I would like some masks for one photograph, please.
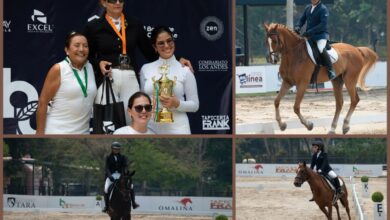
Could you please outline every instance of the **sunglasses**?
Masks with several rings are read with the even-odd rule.
[[[119,1],[119,3],[124,3],[124,0],[110,0],[106,0],[107,2],[113,4],[117,3],[117,1]]]
[[[138,113],[140,113],[145,109],[146,112],[151,112],[152,110],[152,106],[151,104],[148,104],[144,105],[140,105],[134,106],[135,111]]]
[[[166,43],[168,46],[173,46],[174,42],[175,41],[171,38],[167,39],[169,40],[163,41],[159,41],[156,43],[157,47],[160,47],[161,48],[165,46]]]

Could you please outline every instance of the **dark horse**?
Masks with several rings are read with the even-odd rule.
[[[108,214],[111,218],[111,220],[131,220],[131,197],[132,177],[136,171],[131,172],[125,171],[120,177],[120,178],[113,183],[112,188],[112,194],[109,201],[109,207],[107,211]]]
[[[313,196],[314,200],[321,210],[327,216],[328,220],[332,220],[332,206],[335,206],[339,220],[341,220],[337,200],[333,204],[333,199],[334,191],[330,187],[323,177],[318,174],[308,167],[307,167],[305,161],[299,164],[297,171],[297,174],[294,180],[294,185],[299,188],[306,180],[309,184],[312,192],[313,192]],[[345,208],[349,218],[349,220],[351,219],[350,215],[350,211],[348,201],[348,191],[343,180],[343,184],[342,188],[344,192],[338,199]]]
[[[297,90],[294,109],[302,124],[309,130],[313,130],[313,123],[307,120],[300,112],[300,105],[306,89],[310,82],[315,65],[311,60],[307,52],[305,38],[303,38],[285,26],[280,24],[272,24],[268,25],[264,24],[266,32],[267,46],[269,49],[269,59],[271,63],[276,64],[279,59],[279,54],[281,54],[282,58],[279,70],[279,74],[283,80],[280,90],[274,102],[275,107],[276,119],[281,130],[285,130],[287,126],[285,122],[282,122],[279,110],[280,101],[290,88],[295,85]],[[342,91],[344,82],[351,100],[350,107],[344,120],[343,129],[343,134],[346,134],[350,128],[349,124],[351,116],[355,109],[359,101],[359,97],[356,88],[357,83],[361,89],[365,90],[365,78],[370,68],[374,65],[378,58],[377,54],[367,47],[355,47],[351,45],[343,43],[336,43],[331,46],[337,51],[339,57],[336,63],[332,64],[338,77],[331,81],[333,86],[334,94],[336,102],[336,110],[329,133],[334,134],[343,104],[343,96]],[[326,69],[321,66],[317,79],[317,83],[322,83],[329,80]]]

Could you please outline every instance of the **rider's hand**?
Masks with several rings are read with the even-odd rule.
[[[113,176],[109,176],[108,178],[109,178],[111,182],[114,182],[115,180]]]
[[[309,37],[311,35],[307,32],[305,32],[301,35],[305,37]]]

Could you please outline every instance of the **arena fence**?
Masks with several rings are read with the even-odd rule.
[[[214,216],[218,214],[223,214],[228,216],[232,216],[232,198],[226,197],[168,197],[146,196],[137,196],[136,200],[141,206],[132,213],[139,214],[165,214],[187,216]],[[25,212],[44,211],[51,212],[100,213],[104,204],[102,200],[96,200],[96,196],[34,196],[22,195],[4,194],[3,199],[4,211]]]
[[[350,180],[352,187],[352,194],[353,200],[355,207],[357,216],[359,220],[364,220],[365,218],[364,214],[363,213],[361,205],[359,201],[359,199],[357,195],[356,188],[356,184],[355,184],[352,176],[350,176]]]

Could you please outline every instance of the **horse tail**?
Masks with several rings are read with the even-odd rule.
[[[377,54],[371,49],[367,47],[357,47],[361,54],[364,60],[364,64],[359,74],[358,82],[358,87],[364,91],[367,91],[368,89],[365,85],[365,79],[369,71],[374,65],[379,58]]]

